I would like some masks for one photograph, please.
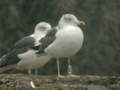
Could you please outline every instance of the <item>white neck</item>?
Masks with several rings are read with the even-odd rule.
[[[68,26],[78,26],[73,23],[69,23],[62,21],[60,21],[58,25],[59,28],[61,29]]]
[[[35,31],[34,33],[34,37],[35,39],[39,39],[45,36],[47,32],[45,32]]]

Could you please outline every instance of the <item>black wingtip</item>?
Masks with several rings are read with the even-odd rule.
[[[1,68],[7,65],[7,60],[6,62],[7,58],[7,55],[3,55],[0,59],[0,68]]]
[[[40,54],[44,52],[43,51],[40,51],[36,52],[36,54]]]
[[[39,46],[35,46],[31,48],[34,50],[39,50]]]

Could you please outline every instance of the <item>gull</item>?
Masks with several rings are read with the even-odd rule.
[[[26,69],[28,70],[28,74],[30,75],[32,74],[31,69],[35,69],[37,75],[38,72],[37,71],[38,68],[43,66],[44,65],[50,60],[50,56],[46,55],[47,54],[36,55],[36,53],[37,51],[30,48],[37,45],[40,45],[39,40],[44,37],[45,37],[45,36],[51,29],[51,25],[49,23],[45,22],[41,22],[39,23],[35,26],[35,28],[34,33],[30,35],[23,38],[14,44],[14,45],[7,54],[3,55],[0,59],[0,72],[2,72],[8,69],[13,68],[22,69]]]
[[[41,44],[42,45],[38,45],[39,49],[37,53],[38,54],[45,53],[50,56],[56,58],[57,62],[57,65],[58,77],[62,77],[60,73],[59,62],[59,58],[68,58],[68,76],[70,77],[75,76],[72,73],[72,66],[70,60],[71,62],[70,58],[76,54],[81,48],[83,44],[84,38],[84,36],[82,30],[78,25],[83,26],[85,25],[85,22],[78,20],[78,18],[72,14],[64,14],[60,19],[57,27],[53,28],[52,29],[49,33],[39,41]]]

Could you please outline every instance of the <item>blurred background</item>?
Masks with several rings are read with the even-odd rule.
[[[76,74],[87,75],[85,74],[96,75],[120,75],[120,0],[0,0],[0,56],[8,52],[15,42],[22,38],[23,37],[29,35],[33,32],[35,25],[41,21],[45,21],[50,22],[53,26],[57,25],[57,23],[61,16],[62,15],[66,13],[70,13],[76,15],[79,19],[84,21],[86,22],[86,26],[84,27],[80,27],[82,28],[84,33],[85,39],[82,49],[78,52],[76,56],[72,57],[73,73]],[[51,75],[56,74],[56,63],[54,59],[47,63],[43,68],[40,68],[40,74]],[[60,65],[62,74],[66,74],[67,72],[67,61],[63,58]],[[18,70],[12,70],[8,72],[11,73],[20,73],[20,71]]]

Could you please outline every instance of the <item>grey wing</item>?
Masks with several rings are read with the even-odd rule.
[[[17,56],[18,54],[23,53],[30,49],[30,47],[33,47],[35,42],[35,39],[33,37],[27,36],[29,37],[24,37],[24,38],[20,40],[16,43],[15,44],[11,50],[9,50],[11,51],[7,53],[7,54],[0,58],[0,67],[3,67],[9,65],[15,64],[19,62],[20,60]]]
[[[29,36],[27,37],[25,37],[17,42],[15,44],[13,48],[19,49],[22,48],[29,48],[34,46],[35,40],[33,37]]]
[[[48,32],[46,36],[42,38],[39,42],[41,43],[41,45],[33,47],[33,49],[38,50],[38,52],[36,52],[37,54],[44,53],[44,49],[48,47],[56,38],[56,34],[57,30],[58,29],[54,28],[49,32]]]

